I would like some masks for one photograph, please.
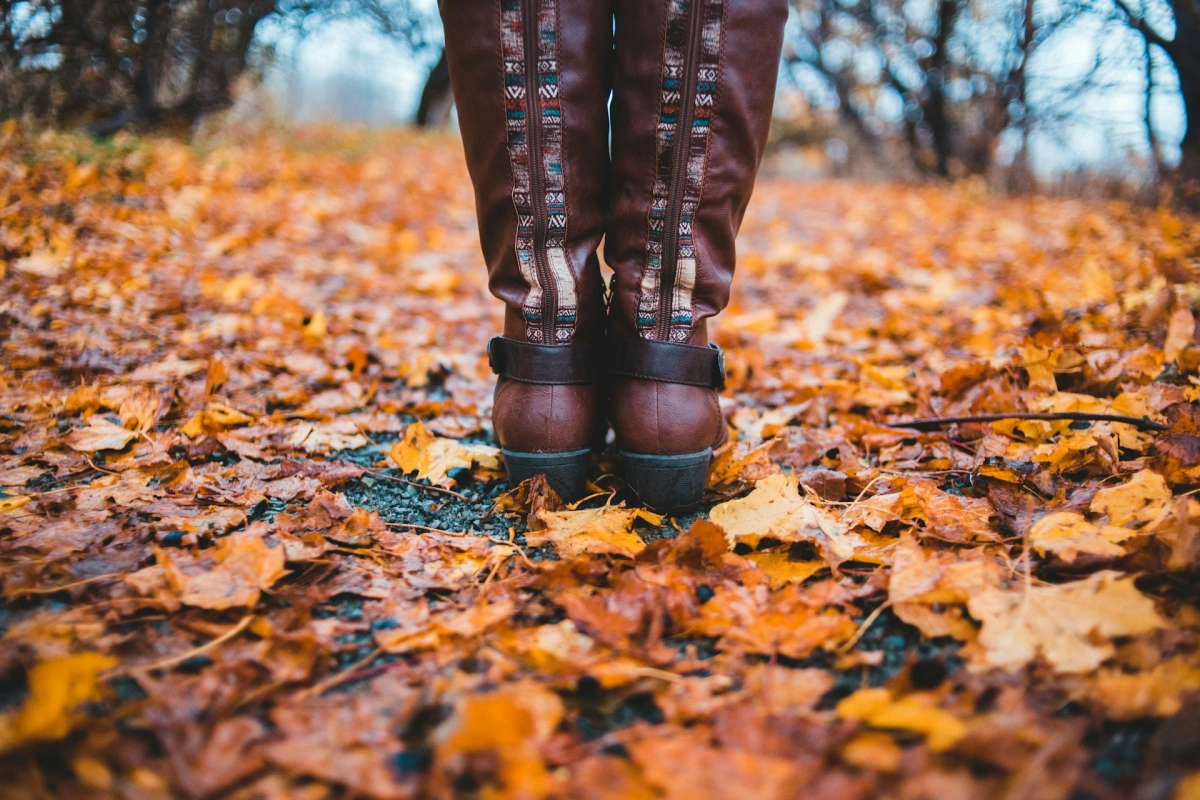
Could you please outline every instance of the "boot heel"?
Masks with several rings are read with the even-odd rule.
[[[551,486],[565,502],[572,502],[582,497],[586,489],[586,480],[591,448],[585,448],[577,451],[553,453],[529,453],[501,449],[510,487],[515,487],[521,482],[538,474],[543,474]]]
[[[677,455],[653,455],[621,452],[626,481],[642,502],[652,509],[660,512],[683,513],[694,509],[703,499],[712,452],[711,448],[699,452]]]

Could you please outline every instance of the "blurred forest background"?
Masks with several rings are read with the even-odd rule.
[[[792,0],[770,168],[798,176],[830,174],[872,179],[980,180],[999,191],[1051,190],[1078,193],[1116,193],[1156,202],[1200,204],[1200,0]],[[170,130],[189,135],[230,114],[283,122],[325,119],[372,125],[414,124],[428,126],[454,124],[435,0],[0,0],[0,118],[22,117],[40,124],[83,125],[102,137],[125,129]]]

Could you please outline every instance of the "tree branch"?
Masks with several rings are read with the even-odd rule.
[[[1169,426],[1148,419],[1121,415],[1078,412],[1005,412],[985,414],[948,417],[934,417],[883,423],[886,427],[922,430],[933,430],[946,425],[1003,421],[1007,420],[1078,421],[1107,421],[1132,425],[1141,430],[1164,432],[1170,430]]]

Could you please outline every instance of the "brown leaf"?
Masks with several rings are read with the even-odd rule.
[[[220,540],[212,555],[213,565],[202,572],[196,565],[186,571],[162,550],[157,551],[157,558],[164,570],[167,583],[184,604],[216,610],[238,607],[252,607],[257,604],[261,592],[272,587],[276,581],[284,575],[285,553],[282,547],[271,547],[263,540],[264,526],[257,525]]]
[[[66,444],[74,450],[90,453],[109,450],[121,450],[137,437],[137,433],[99,417],[94,417],[88,427],[74,429],[66,436]]]

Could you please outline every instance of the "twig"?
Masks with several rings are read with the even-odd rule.
[[[1004,412],[950,417],[935,417],[880,423],[885,427],[921,430],[935,429],[946,425],[957,424],[991,422],[1020,419],[1050,421],[1104,421],[1121,423],[1136,426],[1139,430],[1164,431],[1170,430],[1169,426],[1149,419],[1122,415],[1079,412]]]
[[[299,693],[298,698],[304,698],[318,696],[326,691],[352,679],[355,673],[370,663],[384,652],[383,648],[378,647],[369,654],[341,672],[326,679]]]
[[[229,630],[207,643],[182,654],[148,665],[132,667],[128,672],[147,672],[164,669],[177,665],[217,647],[235,637],[245,630],[254,619],[254,614],[249,614]]]
[[[891,601],[885,601],[872,612],[865,620],[853,636],[842,647],[838,649],[838,653],[845,653],[854,647],[869,628],[884,610],[890,607]]]
[[[456,532],[439,528],[411,523],[387,522],[385,525],[392,528],[411,529],[422,530],[447,535],[459,537],[476,536],[469,532]]]
[[[12,600],[23,596],[34,595],[52,594],[96,582],[102,580],[119,578],[121,573],[109,573],[53,587],[17,589],[9,595]]]
[[[95,470],[102,473],[119,477],[120,473],[105,469],[98,466],[89,458],[85,456],[84,460]]]
[[[449,495],[459,499],[464,502],[469,503],[469,499],[463,495],[452,490],[431,485],[422,484],[402,478],[386,475],[381,473],[368,470],[364,470],[364,474],[370,475],[381,479],[388,480],[430,491]]]

